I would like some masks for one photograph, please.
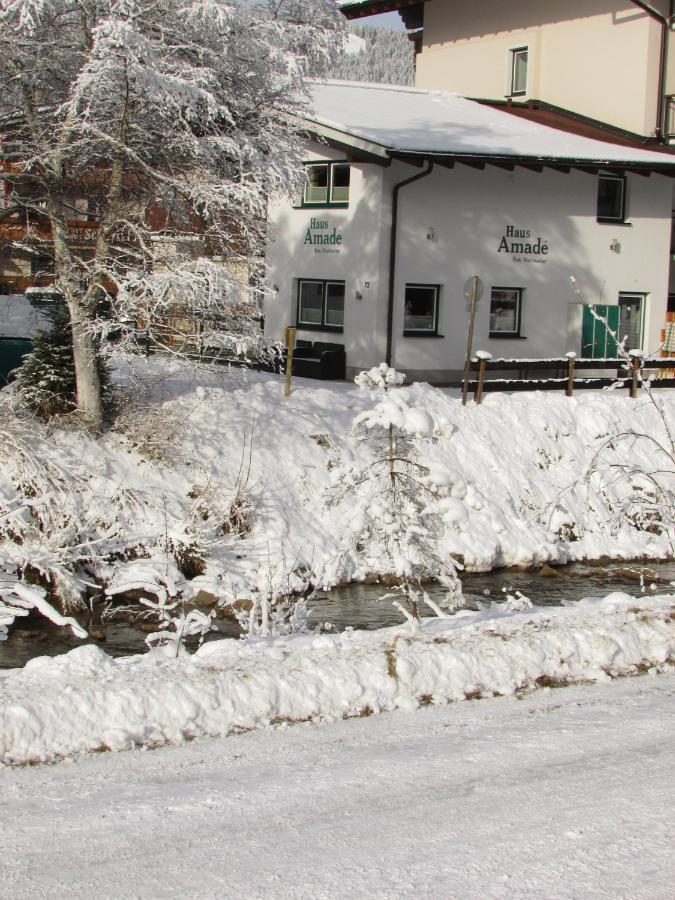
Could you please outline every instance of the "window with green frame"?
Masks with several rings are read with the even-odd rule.
[[[343,331],[344,317],[345,282],[315,279],[298,279],[297,328],[306,330]]]
[[[305,164],[305,183],[302,201],[304,207],[329,206],[345,207],[349,204],[350,184],[350,167],[348,163],[340,162],[319,162]]]

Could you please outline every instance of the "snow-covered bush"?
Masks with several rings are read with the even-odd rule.
[[[675,553],[675,434],[667,413],[665,398],[654,391],[648,370],[650,360],[657,358],[661,348],[649,354],[638,348],[629,348],[627,336],[622,336],[610,326],[607,317],[600,314],[590,306],[591,314],[606,330],[617,348],[618,362],[624,371],[624,377],[635,375],[639,387],[638,402],[650,406],[656,416],[651,417],[652,426],[648,432],[636,423],[637,418],[634,414],[623,429],[610,431],[599,440],[582,480],[588,487],[588,495],[600,500],[605,505],[603,519],[610,534],[616,534],[625,524],[636,530],[664,536],[670,541],[671,553]],[[547,522],[561,536],[578,540],[577,528],[565,511],[567,488],[546,511]],[[608,389],[612,390],[623,385],[621,380]]]
[[[429,467],[423,462],[425,445],[434,441],[435,423],[428,411],[412,404],[400,388],[406,377],[385,364],[358,374],[355,381],[362,389],[371,391],[376,399],[373,407],[357,416],[353,424],[352,434],[357,444],[366,449],[365,464],[357,465],[345,473],[330,503],[349,499],[349,519],[343,523],[345,530],[343,538],[346,551],[365,559],[374,574],[393,575],[398,582],[396,588],[406,599],[416,618],[420,600],[429,601],[421,585],[432,578],[447,588],[446,605],[452,607],[461,602],[461,584],[457,574],[459,564],[440,549],[439,542],[447,526],[465,515],[464,507],[450,495],[451,475],[442,466]]]
[[[8,629],[14,622],[16,618],[27,616],[33,609],[55,624],[61,626],[68,626],[77,637],[84,638],[88,635],[75,619],[61,615],[47,600],[45,590],[39,586],[27,584],[9,571],[13,567],[0,555],[0,641],[6,640],[8,633]]]

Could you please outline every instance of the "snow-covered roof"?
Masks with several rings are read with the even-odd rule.
[[[49,326],[49,320],[38,308],[34,307],[24,295],[16,294],[12,295],[0,295],[0,338],[32,338]]]
[[[331,131],[372,145],[373,150],[383,156],[401,154],[438,155],[479,158],[510,158],[549,161],[572,161],[610,165],[623,164],[647,168],[658,167],[675,167],[675,154],[612,144],[572,134],[539,124],[448,92],[424,90],[406,86],[395,86],[350,82],[324,81],[312,85],[312,109],[304,115],[305,120],[313,123],[330,138]]]

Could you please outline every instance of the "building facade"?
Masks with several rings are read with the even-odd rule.
[[[671,197],[675,158],[635,148],[625,148],[571,136],[459,98],[434,92],[369,85],[330,83],[315,88],[315,115],[305,123],[315,136],[306,146],[307,185],[302,199],[293,204],[279,199],[270,205],[269,296],[266,306],[266,332],[278,339],[287,325],[297,326],[299,339],[339,342],[345,346],[348,376],[385,360],[414,378],[440,383],[457,381],[464,365],[467,333],[466,283],[477,274],[484,290],[478,306],[474,346],[497,357],[524,358],[559,357],[570,351],[590,358],[616,355],[616,344],[593,310],[634,347],[657,349],[666,314],[669,270]]]

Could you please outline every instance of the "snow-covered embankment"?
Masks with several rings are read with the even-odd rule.
[[[654,673],[675,661],[675,595],[636,598],[613,593],[604,599],[592,598],[567,607],[516,611],[503,607],[424,621],[421,629],[408,625],[372,632],[347,632],[337,635],[300,635],[246,642],[224,641],[209,643],[193,656],[170,659],[157,654],[114,660],[97,647],[87,646],[57,658],[42,657],[0,679],[0,762],[8,764],[39,762],[102,749],[118,750],[180,742],[197,736],[224,735],[277,723],[342,718],[398,709],[409,710],[419,705],[512,694],[537,687],[600,680],[648,671]]]

